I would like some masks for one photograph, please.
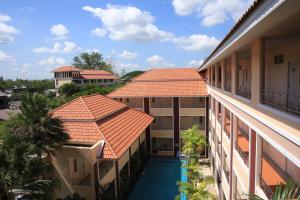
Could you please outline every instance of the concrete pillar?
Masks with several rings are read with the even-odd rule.
[[[233,128],[232,130],[233,130],[231,137],[232,135],[233,141],[232,141],[233,143],[233,149],[236,149],[237,138],[238,126],[238,120],[236,116],[235,115],[231,115],[233,116],[233,122],[232,120],[233,124],[232,123]]]
[[[254,194],[255,192],[255,176],[256,156],[256,132],[250,128],[249,129],[250,144],[249,155],[250,153],[249,158],[249,192],[250,194]]]
[[[128,152],[129,156],[128,165],[128,171],[129,179],[131,176],[131,161],[132,163],[131,155],[132,157],[131,152],[131,147],[130,145]]]
[[[149,125],[146,129],[146,143],[147,151],[148,155],[150,155],[151,145],[151,134],[150,127]],[[149,98],[144,98],[144,112],[148,114],[150,113],[150,103]]]
[[[262,139],[257,133],[256,136],[256,162],[255,179],[255,186],[260,186],[261,167],[262,155]]]
[[[118,162],[117,160],[114,161],[115,169],[116,177],[114,182],[115,188],[114,186],[115,192],[115,196],[117,200],[120,195],[120,176]]]
[[[218,84],[219,70],[219,64],[216,64],[215,67],[215,87],[218,88]]]
[[[221,89],[224,90],[225,78],[225,59],[226,58],[222,59],[221,64]]]
[[[258,38],[258,39],[254,41],[251,45],[251,104],[256,105],[260,102],[260,98],[261,84],[262,80],[261,79],[261,71],[263,70],[264,50],[264,42],[263,38]]]
[[[237,54],[235,51],[231,56],[231,90],[232,94],[236,94],[236,80],[237,74],[236,76],[237,70]]]
[[[229,199],[234,199],[232,198],[233,196],[233,115],[234,114],[230,113],[230,153],[229,158],[230,162],[229,171]]]
[[[179,150],[180,133],[179,120],[180,116],[179,115],[179,99],[178,97],[174,97],[173,100],[173,116],[174,138],[174,157],[176,157],[177,153]]]
[[[238,198],[236,198],[237,188],[237,178],[234,172],[233,171],[232,178],[232,193],[231,191],[232,197],[229,199],[234,199],[234,200]]]

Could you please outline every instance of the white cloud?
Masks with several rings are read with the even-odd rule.
[[[47,59],[41,60],[38,62],[38,65],[61,65],[65,64],[65,60],[63,58],[59,57],[54,57],[54,56]]]
[[[95,28],[97,29],[92,30],[92,35],[94,35],[98,37],[103,37],[107,35],[107,31],[105,29],[99,28]]]
[[[201,20],[202,25],[207,26],[212,26],[217,24],[221,24],[230,18],[236,21],[240,18],[244,11],[249,7],[253,0],[225,0],[227,1],[221,0],[173,0],[172,3],[176,14],[181,15],[186,15],[195,14],[202,19]]]
[[[199,67],[201,64],[202,66],[203,60],[192,60],[188,62],[187,66],[190,67]]]
[[[14,35],[18,33],[20,32],[15,28],[14,27],[7,24],[11,19],[10,16],[6,15],[0,13],[0,44],[3,43],[13,42],[14,40]]]
[[[220,41],[216,38],[212,36],[211,37],[206,35],[197,34],[193,34],[195,35],[185,36],[179,37],[174,39],[174,43],[177,44],[178,47],[188,51],[197,51],[210,50],[217,46],[218,45]]]
[[[142,69],[140,67],[140,65],[131,63],[123,63],[118,61],[114,63],[114,67],[115,66],[117,71],[121,71],[123,69],[129,72],[130,71],[138,70]]]
[[[156,55],[151,56],[146,59],[146,63],[147,61],[151,66],[160,67],[174,67],[176,66],[172,63],[167,62],[164,58],[159,55],[156,54]]]
[[[106,8],[95,8],[88,6],[82,7],[82,9],[92,14],[100,19],[103,25],[103,28],[107,31],[110,38],[114,40],[128,40],[141,42],[157,40],[167,40],[173,37],[173,34],[165,31],[161,30],[156,26],[153,23],[155,19],[149,12],[141,10],[135,7],[130,6],[108,5],[107,4]]]
[[[64,42],[64,46],[65,45],[63,49],[62,48],[62,52],[67,53],[76,52],[74,51],[79,51],[81,48],[74,43],[72,42]]]
[[[0,62],[8,62],[12,63],[15,62],[15,59],[13,55],[10,55],[5,52],[0,50]]]
[[[132,52],[125,50],[124,50],[117,56],[125,59],[133,59],[137,57],[138,53],[136,52]]]
[[[72,42],[63,42],[63,44],[58,42],[55,42],[52,48],[47,47],[43,47],[35,48],[34,47],[33,52],[40,54],[43,53],[70,53],[75,52],[81,50],[81,48],[76,44]]]
[[[54,35],[58,37],[59,39],[63,39],[66,38],[69,32],[69,31],[66,26],[65,26],[61,24],[55,24],[57,25],[52,25],[51,29],[50,27],[50,32]]]

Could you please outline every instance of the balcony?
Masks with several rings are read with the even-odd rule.
[[[231,92],[231,82],[226,82],[225,81],[224,86],[225,91],[230,92]]]
[[[143,98],[127,98],[126,97],[125,102],[127,105],[128,106],[132,108],[143,108]]]
[[[153,108],[172,108],[172,98],[151,98],[150,107]]]
[[[155,117],[153,123],[151,125],[151,129],[154,130],[173,130],[173,124],[172,117],[166,116],[162,117]]]
[[[183,116],[181,117],[180,118],[180,130],[186,130],[192,128],[193,125],[198,125],[199,129],[200,130],[204,130],[205,128],[205,117],[203,116]]]
[[[243,133],[242,129],[239,129],[238,131],[237,140],[237,144],[236,148],[239,154],[243,160],[246,165],[248,166],[249,158],[249,140],[245,133]]]
[[[189,98],[180,98],[180,108],[205,108],[205,98],[203,97],[193,97]]]
[[[285,112],[294,114],[298,116],[300,116],[300,94],[294,93],[289,93],[285,91],[280,91],[272,89],[262,89],[261,92],[261,101],[262,103],[274,108],[278,109]]]
[[[228,137],[229,139],[230,137],[230,132],[231,132],[230,130],[231,124],[229,111],[226,109],[225,108],[225,113],[224,126],[224,130],[226,134]]]
[[[236,94],[243,97],[250,99],[251,97],[251,91],[250,87],[244,86],[238,84],[237,86],[236,84]]]
[[[267,155],[263,155],[262,158],[262,172],[260,178],[260,183],[261,187],[266,195],[269,199],[272,199],[277,186],[281,184],[285,184],[288,176],[283,172],[280,169]]]

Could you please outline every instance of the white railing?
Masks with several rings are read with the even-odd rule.
[[[272,89],[262,89],[261,92],[261,101],[262,103],[281,110],[286,112],[295,114],[299,116],[300,114],[300,94],[284,92],[283,91],[279,91]]]

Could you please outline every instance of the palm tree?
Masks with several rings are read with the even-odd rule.
[[[214,195],[210,193],[209,189],[209,185],[214,184],[214,179],[209,176],[203,176],[199,162],[199,156],[203,150],[206,145],[206,140],[204,136],[199,134],[199,128],[197,125],[193,125],[193,127],[183,132],[183,146],[182,150],[186,157],[187,163],[183,167],[187,169],[187,174],[188,182],[178,182],[179,188],[179,192],[186,195],[188,200],[202,200],[206,199],[208,200],[212,200],[216,199]],[[180,194],[175,198],[180,200]]]
[[[30,144],[32,144],[32,147],[36,148],[35,150],[39,152],[41,157],[41,153],[53,153],[57,149],[61,147],[63,143],[65,143],[69,137],[67,133],[63,129],[62,121],[58,118],[54,117],[49,114],[49,109],[46,97],[42,95],[38,94],[32,95],[28,94],[22,97],[21,109],[21,113],[18,115],[16,120],[18,121],[13,128],[13,133],[17,136],[23,139]]]
[[[0,154],[1,159],[0,166],[0,172],[6,172],[6,174],[0,173],[0,188],[5,196],[8,196],[8,194],[19,195],[26,199],[46,199],[50,198],[51,191],[56,183],[55,177],[51,176],[51,164],[44,159],[42,155],[54,153],[55,150],[59,149],[68,138],[68,134],[64,131],[61,120],[50,115],[46,98],[43,96],[38,94],[34,95],[28,94],[22,97],[21,113],[17,115],[7,122],[5,133],[3,137],[3,141],[0,145],[1,149]]]
[[[300,187],[291,179],[289,179],[285,185],[283,184],[280,185],[276,187],[272,200],[293,200],[295,199],[300,200]],[[254,194],[249,194],[251,195],[248,195],[250,200],[262,200],[264,199]]]

